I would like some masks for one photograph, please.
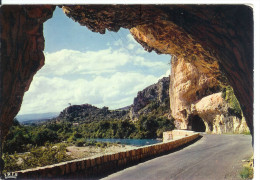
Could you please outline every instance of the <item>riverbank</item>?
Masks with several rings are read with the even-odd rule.
[[[113,144],[113,145],[102,148],[103,147],[89,146],[84,147],[68,146],[66,149],[67,152],[65,153],[68,155],[73,159],[88,158],[96,156],[100,156],[108,154],[121,152],[124,151],[131,150],[137,148],[136,146],[127,145],[117,144]]]

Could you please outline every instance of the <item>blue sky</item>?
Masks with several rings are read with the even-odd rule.
[[[115,109],[132,104],[134,99],[139,91],[152,84],[157,82],[162,77],[169,75],[170,71],[170,55],[157,55],[155,52],[149,53],[143,50],[142,46],[135,41],[127,29],[121,29],[116,33],[108,31],[103,35],[93,32],[70,19],[62,11],[62,9],[57,7],[51,19],[44,23],[45,49],[45,66],[35,75],[29,90],[25,94],[21,109],[19,114],[43,113],[48,112],[59,112],[68,106],[68,103],[75,104],[81,104],[88,103],[100,107],[107,106],[111,109]]]

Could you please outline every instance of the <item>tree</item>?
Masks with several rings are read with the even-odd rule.
[[[36,134],[32,137],[34,144],[40,145],[44,145],[47,142],[56,142],[58,140],[58,136],[57,133],[49,129],[40,129],[40,130],[36,132]]]

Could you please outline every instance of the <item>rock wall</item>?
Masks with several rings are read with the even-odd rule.
[[[237,117],[229,113],[230,105],[223,99],[220,85],[220,81],[215,78],[212,74],[205,74],[199,71],[199,69],[193,64],[183,58],[179,58],[173,57],[171,61],[172,67],[171,65],[170,88],[169,93],[171,101],[170,102],[170,106],[172,111],[172,115],[175,120],[175,126],[179,129],[190,129],[194,128],[191,126],[194,116],[198,115],[203,121],[206,127],[206,132],[219,134],[224,133],[241,133],[249,131],[244,118]]]
[[[2,6],[0,9],[0,25],[1,29],[0,36],[1,41],[0,76],[0,129],[3,134],[7,132],[12,123],[13,119],[19,111],[25,91],[27,91],[35,74],[44,64],[44,56],[43,52],[44,48],[43,23],[52,16],[55,6],[50,6],[46,5],[44,6]],[[4,138],[2,134],[0,138]]]

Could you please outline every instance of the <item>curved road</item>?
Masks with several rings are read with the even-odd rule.
[[[203,137],[195,143],[179,151],[153,159],[110,175],[103,180],[137,180],[141,179],[146,180],[166,180],[170,179],[179,180],[211,180],[234,179],[242,179],[238,176],[242,166],[242,161],[251,157],[253,153],[253,149],[251,143],[252,138],[248,135],[211,135],[203,134]]]

